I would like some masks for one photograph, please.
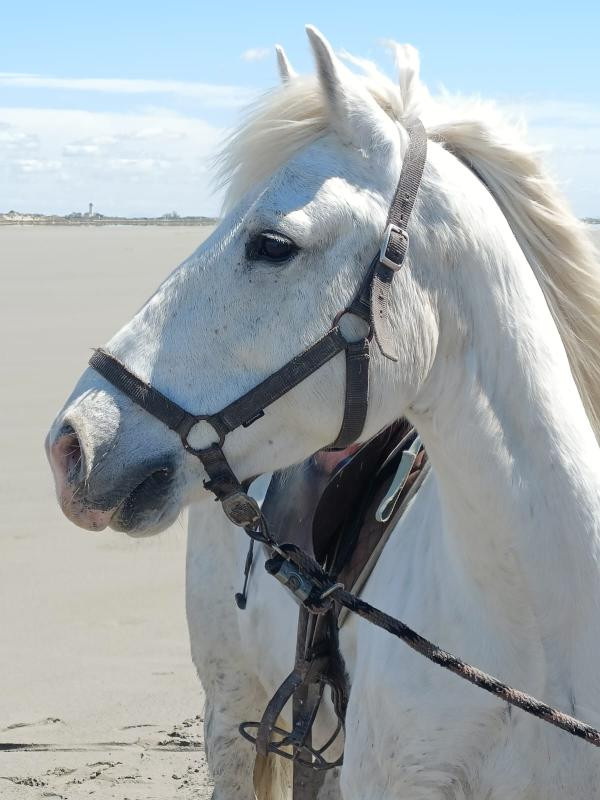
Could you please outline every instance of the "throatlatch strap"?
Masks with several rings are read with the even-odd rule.
[[[389,326],[389,306],[390,290],[394,275],[401,267],[407,252],[409,243],[407,227],[422,178],[427,152],[427,134],[422,124],[418,119],[408,130],[409,144],[405,155],[397,188],[388,214],[388,223],[379,261],[374,271],[371,289],[371,319],[375,338],[383,354],[394,362],[398,359],[397,346]]]

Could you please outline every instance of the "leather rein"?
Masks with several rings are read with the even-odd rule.
[[[183,447],[201,461],[208,476],[205,487],[213,493],[231,522],[243,528],[250,538],[265,545],[271,555],[266,568],[291,590],[301,606],[295,668],[271,701],[260,723],[242,723],[241,733],[255,743],[259,759],[272,751],[294,761],[294,796],[316,796],[319,783],[309,776],[341,763],[341,758],[329,763],[323,755],[336,735],[317,751],[310,743],[310,734],[324,686],[330,686],[340,729],[343,723],[347,695],[342,666],[337,660],[337,622],[340,611],[351,611],[396,636],[430,660],[505,701],[599,747],[600,731],[505,684],[437,647],[399,621],[369,605],[347,589],[326,567],[293,543],[282,543],[272,536],[264,513],[234,474],[222,450],[227,435],[240,426],[248,427],[265,414],[264,410],[341,352],[345,352],[346,380],[343,421],[332,448],[344,448],[360,438],[367,414],[369,395],[369,355],[373,337],[384,356],[397,361],[396,345],[390,328],[388,308],[394,274],[402,267],[409,245],[408,224],[422,178],[427,154],[427,135],[420,120],[408,127],[409,140],[380,248],[350,306],[339,314],[326,335],[216,414],[192,414],[128,370],[119,360],[103,349],[95,350],[89,364],[117,389],[180,436]],[[277,718],[290,697],[294,704],[294,731],[288,733],[277,726]],[[329,662],[319,661],[319,651],[324,641],[330,640]],[[199,436],[205,442],[207,433],[214,438],[209,447],[194,447]],[[273,734],[280,734],[280,741],[272,741]],[[256,728],[256,737],[249,733],[249,728]]]

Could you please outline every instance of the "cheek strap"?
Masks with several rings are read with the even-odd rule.
[[[408,222],[413,209],[423,174],[427,152],[427,135],[422,123],[418,120],[407,129],[409,136],[409,144],[403,161],[397,189],[389,211],[387,225],[377,263],[374,269],[370,295],[371,321],[376,341],[382,353],[392,361],[398,361],[397,342],[393,335],[389,319],[389,307],[392,283],[395,273],[401,269],[409,247]]]

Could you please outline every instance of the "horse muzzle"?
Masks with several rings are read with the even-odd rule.
[[[65,516],[76,525],[89,531],[101,531],[109,527],[135,536],[146,535],[157,532],[172,522],[179,512],[176,459],[168,455],[152,459],[146,458],[137,463],[130,463],[119,454],[118,442],[111,448],[105,446],[95,453],[72,423],[64,422],[59,428],[55,426],[46,439],[46,452],[53,473],[58,501]]]

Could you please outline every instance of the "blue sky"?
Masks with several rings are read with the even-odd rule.
[[[182,213],[216,213],[219,199],[210,193],[208,165],[211,154],[252,96],[276,82],[273,45],[283,43],[298,72],[312,71],[311,56],[302,26],[309,21],[322,29],[334,46],[374,60],[390,72],[393,67],[380,43],[385,37],[413,43],[421,52],[423,78],[434,93],[443,85],[449,90],[491,98],[527,116],[532,141],[540,147],[579,215],[600,216],[600,4],[587,1],[565,4],[533,2],[471,3],[431,2],[426,5],[375,0],[362,2],[175,2],[166,3],[125,1],[4,4],[0,29],[0,212],[10,209],[64,212],[85,208],[90,200],[104,213],[159,214],[175,209]]]

